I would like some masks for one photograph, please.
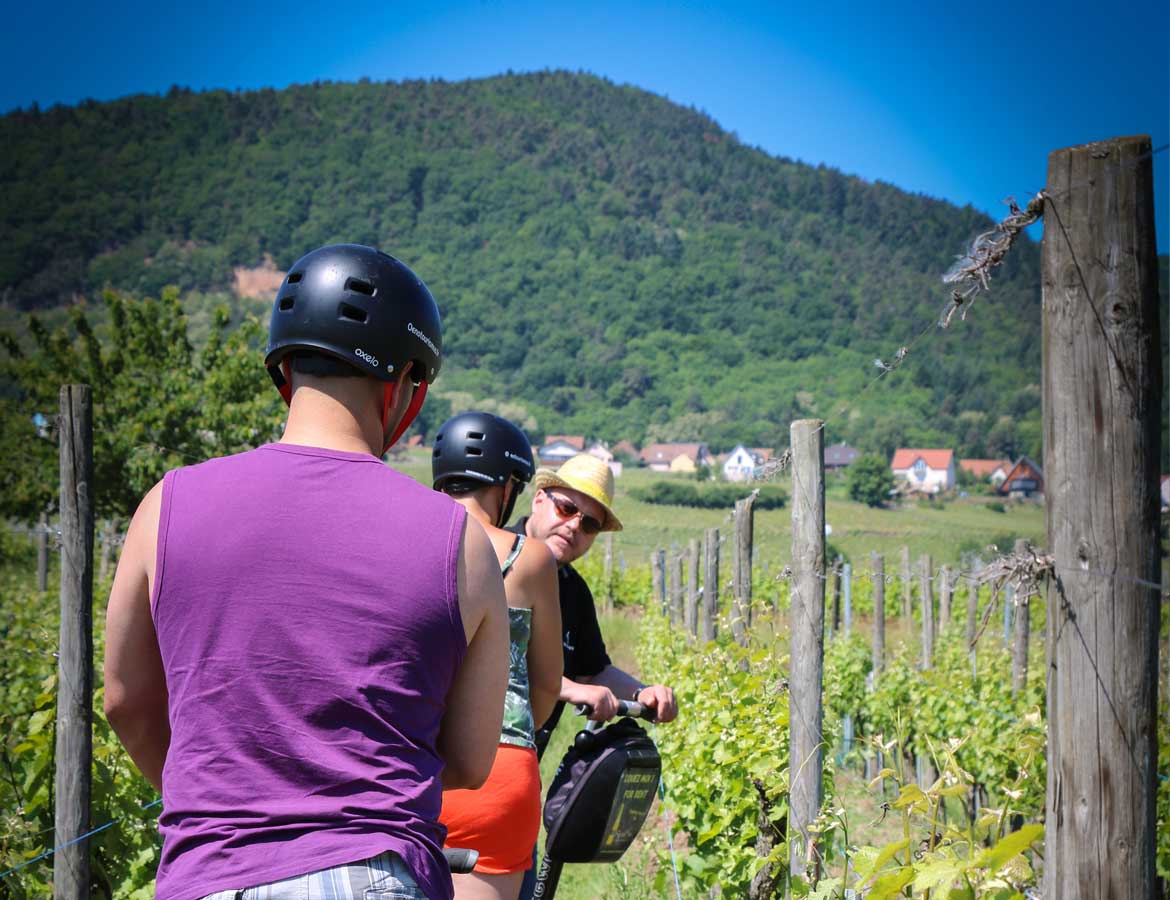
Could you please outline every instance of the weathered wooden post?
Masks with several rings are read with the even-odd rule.
[[[64,385],[60,392],[59,440],[61,549],[59,654],[56,729],[54,846],[61,848],[54,856],[53,895],[56,900],[83,900],[90,896],[89,841],[77,839],[89,830],[92,747],[93,640],[92,625],[94,558],[92,394],[88,385]]]
[[[1155,896],[1156,678],[1161,602],[1151,584],[1158,581],[1158,479],[1161,439],[1162,377],[1150,138],[1123,137],[1054,152],[1049,157],[1042,259],[1044,463],[1048,545],[1058,567],[1048,615],[1048,760],[1044,890],[1047,900]]]
[[[111,564],[116,556],[116,548],[118,540],[118,533],[119,521],[116,516],[105,521],[102,532],[98,572],[98,581],[104,583],[108,577]]]
[[[652,589],[652,602],[656,602],[662,615],[667,614],[665,582],[665,551],[660,548],[651,552],[650,556]]]
[[[847,637],[851,634],[852,616],[852,567],[850,563],[844,563],[841,569],[842,601],[843,614],[842,625],[843,636]]]
[[[698,637],[699,604],[702,590],[700,576],[701,549],[699,539],[695,538],[690,540],[688,547],[688,581],[686,603],[684,613],[684,622],[687,632],[694,638]]]
[[[39,516],[36,536],[37,558],[37,591],[42,594],[47,593],[49,564],[49,522],[47,512],[42,512]]]
[[[745,625],[745,633],[750,630],[752,622],[752,582],[754,551],[754,503],[756,494],[755,492],[735,503],[736,544],[735,585],[735,594],[737,609],[735,614]]]
[[[1030,598],[1027,593],[1021,591],[1014,614],[1014,627],[1012,657],[1012,694],[1017,694],[1026,689],[1028,665],[1028,647],[1030,636]],[[1030,546],[1028,540],[1020,539],[1015,542],[1014,550],[1017,555],[1027,553]]]
[[[922,669],[927,670],[932,667],[934,648],[934,619],[932,577],[932,563],[929,555],[925,555],[920,558],[921,611],[922,617]]]
[[[614,541],[613,532],[605,532],[604,537],[604,588],[605,592],[604,607],[607,612],[612,612],[614,608]]]
[[[977,677],[977,655],[976,640],[978,616],[979,590],[979,582],[977,577],[973,576],[968,579],[967,613],[965,637],[969,652],[973,680]]]
[[[938,631],[940,635],[947,629],[950,623],[953,589],[954,587],[951,568],[947,566],[943,566],[940,573],[940,596],[938,622]]]
[[[912,623],[912,574],[910,550],[908,546],[903,546],[901,553],[902,572],[903,602],[902,616],[908,628]]]
[[[805,875],[806,863],[816,856],[809,828],[819,813],[822,797],[823,737],[823,709],[822,705],[825,599],[825,513],[823,421],[806,419],[793,422],[790,428],[793,485],[791,554],[793,570],[790,621],[790,796],[791,823],[790,866],[793,875]]]
[[[884,566],[884,556],[875,552],[871,556],[871,566],[873,573],[874,621],[873,654],[874,683],[884,668],[885,626],[884,589],[885,585]]]
[[[705,561],[703,583],[703,639],[708,642],[717,638],[717,624],[719,608],[719,528],[708,528],[705,533]]]
[[[840,555],[834,559],[832,567],[832,589],[830,611],[830,622],[828,628],[830,638],[834,638],[839,634],[841,622],[841,609],[840,605],[841,599],[841,569],[842,561]]]
[[[672,627],[678,627],[683,621],[683,595],[684,591],[683,580],[683,561],[681,553],[675,551],[670,557],[670,619]]]

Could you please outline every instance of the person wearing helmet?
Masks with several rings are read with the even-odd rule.
[[[292,265],[275,299],[265,364],[289,409],[281,442],[169,472],[143,499],[131,523],[108,603],[105,713],[139,769],[163,794],[162,847],[155,892],[159,900],[377,896],[449,898],[454,895],[438,817],[443,787],[477,787],[488,776],[497,746],[508,670],[506,605],[496,553],[484,529],[458,504],[383,465],[379,457],[407,428],[441,366],[439,310],[423,282],[402,262],[367,246],[333,245],[313,251]]]
[[[554,557],[542,542],[505,530],[517,499],[534,474],[535,466],[528,437],[511,422],[489,413],[469,412],[453,416],[436,431],[432,461],[433,487],[452,496],[487,530],[503,573],[511,635],[510,674],[499,747],[491,774],[479,790],[446,790],[440,820],[448,829],[448,845],[479,850],[475,872],[453,876],[457,900],[515,900],[525,870],[530,869],[540,823],[540,777],[535,745],[535,723],[548,717],[560,692],[562,668],[557,577]]]

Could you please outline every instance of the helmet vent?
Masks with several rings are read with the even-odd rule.
[[[280,311],[290,311],[293,307],[295,298],[291,296],[287,296],[280,299],[278,306]]]
[[[351,321],[359,323],[365,323],[367,319],[367,312],[359,308],[348,303],[342,302],[339,307],[339,317]]]
[[[466,455],[471,456],[482,456],[483,452],[481,448],[475,447],[467,447],[466,450]]]
[[[473,440],[478,440],[482,441],[484,438],[484,433],[471,431],[467,435],[468,439]]]
[[[362,294],[368,296],[373,296],[375,291],[374,285],[366,281],[354,278],[350,278],[346,280],[345,288],[346,290]]]
[[[301,281],[302,277],[302,273],[296,272],[288,275],[287,280],[287,284],[295,284]]]

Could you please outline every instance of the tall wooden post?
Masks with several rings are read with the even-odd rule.
[[[667,614],[665,580],[665,550],[658,549],[651,552],[650,556],[652,587],[652,602],[657,604],[660,614]]]
[[[922,621],[922,668],[926,670],[932,667],[934,648],[934,617],[932,579],[932,563],[929,555],[924,555],[920,560],[921,607]]]
[[[705,560],[703,584],[703,619],[702,624],[704,641],[716,640],[717,635],[717,625],[719,606],[719,528],[708,528],[705,533]]]
[[[691,636],[697,638],[699,614],[698,610],[701,594],[700,566],[701,556],[701,547],[699,539],[695,538],[690,540],[688,547],[688,580],[686,600],[684,615],[684,624],[687,631]]]
[[[884,590],[885,586],[884,565],[884,558],[881,554],[874,552],[871,556],[871,567],[873,574],[874,626],[873,651],[873,670],[875,683],[884,667],[885,625],[885,611]]]
[[[1005,647],[1010,646],[1013,617],[1015,609],[1015,588],[1013,584],[1008,584],[1003,587],[1003,640]]]
[[[49,520],[46,512],[42,512],[39,518],[36,537],[37,557],[37,591],[42,594],[47,593],[49,564]]]
[[[59,652],[56,745],[54,845],[62,848],[54,855],[54,900],[81,900],[90,896],[89,841],[76,839],[89,830],[92,747],[91,717],[93,686],[93,646],[92,621],[94,560],[93,447],[91,391],[88,385],[66,385],[61,388],[59,430],[61,554]]]
[[[790,867],[793,875],[804,875],[807,861],[813,858],[812,838],[808,829],[818,815],[822,799],[823,735],[823,711],[822,700],[825,605],[825,510],[823,421],[806,419],[791,423],[790,444],[792,451],[792,525],[791,556],[793,569],[790,621],[790,799],[791,821]]]
[[[904,546],[901,551],[903,599],[902,617],[908,627],[912,621],[912,574],[910,550],[908,546]]]
[[[1030,636],[1030,597],[1024,594],[1017,598],[1017,604],[1014,613],[1014,626],[1012,652],[1012,688],[1013,694],[1019,693],[1026,688],[1028,669],[1028,648]],[[1028,540],[1020,539],[1015,542],[1015,551],[1017,555],[1027,552],[1029,545]]]
[[[735,503],[736,542],[735,593],[737,608],[736,614],[745,625],[746,630],[750,630],[752,622],[752,583],[754,552],[754,507],[755,493]]]
[[[681,553],[677,549],[670,557],[669,582],[670,606],[670,619],[672,627],[678,627],[683,621],[683,561]]]
[[[1124,137],[1050,153],[1042,256],[1044,466],[1048,545],[1058,567],[1048,615],[1048,768],[1044,888],[1047,900],[1155,896],[1156,678],[1161,605],[1157,592],[1146,584],[1158,582],[1158,480],[1161,439],[1162,380],[1150,138]]]
[[[605,593],[604,604],[606,612],[612,612],[614,608],[614,543],[613,532],[605,532],[604,537],[604,571]]]
[[[938,622],[938,632],[940,636],[950,625],[953,590],[954,587],[951,568],[947,566],[943,566],[940,573],[940,596]]]
[[[834,559],[832,567],[832,589],[830,609],[830,623],[828,629],[830,633],[830,637],[834,638],[839,634],[841,623],[841,571],[842,561],[840,555]]]
[[[968,647],[973,679],[977,678],[977,657],[976,638],[978,617],[979,583],[974,576],[968,579],[967,617],[966,622],[965,638]]]

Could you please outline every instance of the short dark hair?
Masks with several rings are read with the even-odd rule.
[[[292,371],[305,375],[319,377],[369,377],[369,373],[332,355],[309,350],[297,350],[290,354],[290,360]]]

